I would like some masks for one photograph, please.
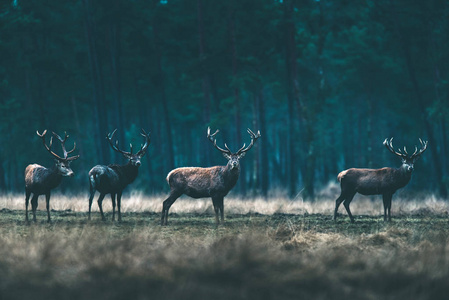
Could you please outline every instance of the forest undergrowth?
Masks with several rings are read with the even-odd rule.
[[[41,199],[36,223],[25,224],[23,195],[5,195],[0,198],[0,299],[111,299],[243,299],[347,299],[445,299],[449,293],[449,229],[448,206],[446,202],[430,197],[421,200],[393,199],[393,222],[383,223],[381,198],[356,198],[351,206],[357,223],[351,224],[342,207],[337,224],[332,219],[334,200],[320,200],[315,202],[291,201],[280,198],[260,199],[256,198],[246,199],[231,197],[225,200],[225,225],[215,226],[211,199],[197,200],[182,198],[173,205],[169,218],[169,226],[160,226],[160,210],[164,197],[146,197],[138,193],[132,193],[123,198],[123,223],[112,222],[110,201],[105,200],[106,222],[101,221],[96,204],[91,221],[87,220],[87,197],[52,195],[52,223],[46,224],[45,200]]]

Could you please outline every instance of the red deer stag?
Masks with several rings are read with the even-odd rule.
[[[407,185],[411,178],[411,175],[414,168],[414,164],[427,148],[428,141],[423,142],[420,138],[421,147],[420,151],[416,146],[413,154],[409,155],[405,147],[402,153],[402,150],[395,151],[392,144],[393,137],[390,140],[386,139],[383,143],[389,151],[401,158],[403,164],[398,168],[393,168],[387,167],[379,169],[363,169],[353,168],[343,171],[338,174],[338,179],[341,183],[341,194],[336,200],[336,204],[334,214],[334,219],[336,222],[338,208],[343,201],[344,206],[350,218],[352,223],[354,223],[354,219],[351,213],[349,206],[356,193],[364,195],[382,195],[384,208],[384,221],[391,221],[391,202],[393,194],[399,189]]]
[[[210,128],[207,129],[207,138],[213,143],[214,147],[223,153],[223,155],[228,161],[227,166],[216,166],[207,168],[195,167],[187,167],[174,169],[167,175],[167,181],[170,187],[170,195],[163,203],[163,208],[162,212],[161,225],[167,225],[169,209],[172,205],[180,196],[184,194],[194,198],[202,198],[211,197],[214,207],[216,224],[219,225],[219,212],[221,215],[221,221],[224,222],[223,199],[235,185],[238,179],[240,171],[239,159],[243,157],[247,151],[251,149],[257,139],[261,136],[259,130],[256,135],[249,129],[247,130],[251,137],[251,142],[247,148],[245,144],[234,154],[225,143],[225,150],[218,146],[214,137],[219,131],[218,129],[214,134],[210,134]]]
[[[150,136],[141,128],[141,134],[145,139],[145,143],[137,153],[133,154],[133,149],[130,143],[130,152],[121,151],[118,147],[118,141],[114,144],[112,140],[117,130],[116,128],[113,132],[106,137],[112,149],[122,154],[128,161],[128,163],[124,165],[113,164],[108,166],[104,165],[98,165],[92,168],[89,172],[90,191],[88,220],[91,220],[91,208],[94,195],[97,189],[100,193],[98,204],[103,222],[106,220],[103,213],[102,204],[104,198],[106,194],[110,194],[112,202],[113,212],[112,220],[114,221],[115,219],[116,195],[117,197],[117,201],[118,221],[121,222],[121,199],[122,193],[126,186],[134,181],[138,174],[138,169],[141,164],[141,159],[145,154],[150,143]]]
[[[49,207],[51,190],[59,185],[63,176],[73,176],[74,174],[70,167],[71,161],[78,159],[80,155],[68,157],[76,148],[76,143],[74,143],[73,149],[69,151],[66,151],[65,146],[65,142],[69,136],[65,133],[64,140],[60,136],[53,132],[53,136],[57,138],[61,143],[62,149],[64,154],[63,158],[54,153],[51,149],[52,145],[53,137],[50,138],[50,141],[48,147],[45,141],[47,130],[46,130],[41,134],[37,131],[37,135],[42,138],[43,144],[47,151],[55,157],[55,165],[49,169],[37,164],[31,164],[26,167],[25,172],[25,183],[26,197],[25,201],[26,211],[26,220],[28,223],[28,208],[30,195],[33,194],[31,201],[33,216],[33,221],[36,222],[36,210],[38,203],[38,199],[39,195],[46,195],[46,206],[48,218],[47,222],[51,222]]]

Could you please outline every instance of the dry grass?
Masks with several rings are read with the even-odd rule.
[[[101,222],[97,211],[90,222],[86,221],[87,196],[68,197],[54,194],[51,202],[53,223],[47,225],[42,198],[37,223],[28,225],[24,222],[24,201],[21,195],[0,196],[0,299],[127,299],[285,299],[446,299],[449,292],[449,227],[446,202],[431,197],[421,200],[393,199],[393,221],[390,225],[382,222],[382,200],[355,199],[351,207],[356,217],[356,224],[351,224],[344,211],[337,225],[332,220],[334,200],[322,200],[315,202],[289,201],[284,198],[256,199],[225,199],[226,225],[215,227],[210,199],[199,200],[181,199],[173,205],[169,227],[158,226],[163,197],[146,197],[138,193],[126,194],[123,199],[124,223]],[[111,206],[108,200],[105,208],[109,219]]]
[[[304,201],[301,197],[291,200],[281,193],[270,195],[267,199],[259,197],[243,198],[230,195],[225,198],[225,212],[232,214],[262,214],[269,215],[277,213],[292,214],[333,214],[335,203],[339,190],[336,184],[331,184],[317,195],[316,202]],[[406,215],[420,213],[447,214],[449,210],[449,205],[446,200],[438,199],[434,195],[418,196],[411,199],[399,196],[393,197],[392,210],[392,215]],[[162,208],[162,202],[167,198],[165,194],[149,196],[137,191],[125,193],[122,199],[122,212],[160,212]],[[55,193],[51,199],[51,208],[58,211],[69,210],[76,212],[88,212],[88,195],[65,195]],[[213,211],[211,198],[195,199],[184,196],[177,200],[170,210],[170,213],[209,213]],[[383,214],[383,206],[381,196],[368,197],[356,195],[351,204],[351,210],[355,216],[360,215],[374,216]],[[13,210],[24,210],[24,195],[16,194],[0,195],[0,209],[5,208]],[[111,211],[112,205],[108,195],[103,202],[104,211]],[[38,210],[45,210],[45,196],[40,196]],[[96,201],[98,197],[97,193],[92,206],[92,212],[99,212]],[[339,212],[346,214],[342,204]]]

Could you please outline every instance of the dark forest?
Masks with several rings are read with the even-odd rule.
[[[412,180],[405,190],[411,193],[429,192],[443,198],[447,198],[449,162],[448,158],[449,70],[449,1],[370,0],[360,1],[311,0],[143,1],[103,0],[37,1],[7,0],[0,5],[0,191],[21,193],[24,189],[24,169],[31,162],[51,167],[52,160],[35,131],[47,130],[69,135],[68,149],[75,140],[80,159],[71,164],[76,177],[62,182],[61,191],[88,192],[87,172],[96,164],[124,163],[123,158],[111,149],[105,136],[117,128],[116,136],[122,149],[129,152],[129,142],[138,149],[144,140],[140,135],[141,127],[151,134],[151,142],[132,188],[151,193],[167,192],[166,174],[175,167],[223,165],[227,162],[206,138],[207,128],[218,129],[217,144],[223,148],[224,142],[234,151],[250,143],[247,127],[263,136],[241,162],[241,176],[234,191],[243,195],[266,195],[280,190],[291,198],[314,199],[316,192],[331,182],[336,182],[338,172],[351,167],[381,168],[386,166],[399,167],[400,161],[381,144],[387,138],[394,137],[394,147],[412,151],[422,137],[430,147],[416,164]],[[56,143],[53,151],[62,151]]]

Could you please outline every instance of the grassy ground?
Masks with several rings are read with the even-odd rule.
[[[448,207],[445,202],[430,198],[419,201],[393,200],[393,221],[387,224],[382,221],[382,199],[356,198],[351,206],[357,222],[351,225],[342,207],[339,222],[333,223],[332,216],[334,201],[324,200],[313,203],[272,198],[268,201],[260,199],[225,199],[226,224],[215,227],[211,199],[199,200],[181,199],[173,205],[167,227],[159,226],[162,197],[146,198],[139,194],[132,194],[123,199],[123,223],[111,222],[110,203],[105,203],[108,221],[102,223],[95,203],[91,222],[87,221],[87,198],[54,195],[51,202],[53,223],[47,225],[44,199],[40,199],[37,223],[28,225],[24,222],[23,196],[9,195],[0,197],[0,299],[147,299],[298,299],[429,299],[446,299],[449,294],[449,238]]]

